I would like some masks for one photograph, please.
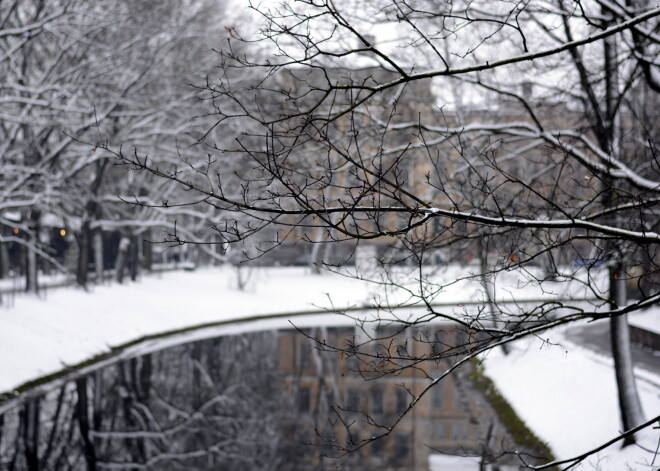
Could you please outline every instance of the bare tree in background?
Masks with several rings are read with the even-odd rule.
[[[239,244],[258,233],[269,235],[254,243],[259,255],[296,241],[348,245],[358,252],[369,243],[379,248],[371,266],[357,265],[350,275],[382,285],[386,294],[375,300],[381,318],[404,329],[438,320],[452,320],[467,336],[463,344],[410,356],[411,349],[386,349],[383,354],[364,353],[365,364],[372,365],[370,354],[390,364],[390,373],[451,357],[453,361],[441,377],[429,379],[427,388],[410,394],[408,411],[444,377],[493,347],[582,320],[610,318],[624,437],[632,441],[630,431],[646,425],[632,377],[626,315],[658,303],[660,165],[657,154],[658,66],[658,7],[649,2],[616,0],[524,2],[492,1],[382,1],[372,2],[301,1],[253,8],[264,22],[259,35],[228,26],[227,47],[221,53],[223,74],[210,78],[199,94],[213,106],[216,122],[206,141],[216,152],[177,168],[154,165],[143,155],[116,152],[126,163],[177,184],[211,207],[223,221],[212,226],[223,244]],[[481,305],[474,308],[439,308],[444,293],[457,283],[474,281],[481,288]],[[545,300],[528,302],[514,289],[505,296],[494,288],[499,284],[525,285]],[[410,305],[424,306],[423,313],[403,318],[395,308]],[[215,133],[235,133],[234,146],[214,139]],[[475,257],[481,261],[457,272],[451,262],[468,262]],[[412,335],[410,342],[431,343],[430,339]],[[635,299],[626,299],[625,287],[634,288]],[[367,335],[365,343],[383,342],[382,338]],[[336,259],[324,264],[333,270]]]

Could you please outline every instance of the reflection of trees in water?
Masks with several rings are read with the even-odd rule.
[[[275,469],[286,460],[279,438],[279,424],[287,408],[282,408],[276,358],[273,354],[277,339],[269,332],[201,341],[122,362],[68,384],[43,398],[28,401],[18,410],[11,410],[4,415],[0,435],[0,468],[9,470],[140,469],[174,470],[203,469]]]
[[[69,383],[56,391],[52,392],[45,397],[30,398],[18,408],[10,410],[2,416],[0,431],[0,470],[70,470],[84,468],[83,449],[79,446],[80,435],[76,420],[76,410],[77,398],[75,384]]]
[[[271,470],[333,470],[340,464],[347,470],[426,470],[430,453],[482,456],[486,462],[508,462],[505,451],[536,452],[536,446],[522,443],[502,421],[486,393],[491,387],[470,364],[446,379],[417,403],[414,414],[403,417],[413,396],[445,372],[471,343],[468,333],[445,326],[446,330],[418,330],[415,335],[401,336],[397,329],[377,328],[364,343],[364,331],[354,326],[255,333],[211,339],[174,347],[113,364],[40,397],[29,399],[0,416],[0,471],[39,470]],[[379,432],[398,422],[397,430],[375,441]],[[421,355],[430,355],[425,362],[413,361]]]

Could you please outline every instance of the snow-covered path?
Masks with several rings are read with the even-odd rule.
[[[12,308],[0,308],[0,393],[10,390],[29,380],[61,370],[63,366],[76,364],[141,337],[201,324],[250,318],[256,316],[314,309],[372,304],[377,287],[353,279],[331,274],[312,276],[306,269],[296,268],[255,270],[245,292],[236,289],[236,270],[227,268],[165,273],[124,285],[98,286],[90,293],[73,288],[50,291],[46,299],[25,296],[17,297]],[[547,441],[558,458],[567,458],[614,437],[620,428],[611,360],[571,343],[559,332],[552,332],[548,339],[525,339],[513,345],[513,353],[505,357],[497,350],[490,352],[485,361],[486,371],[520,415],[542,440]],[[616,445],[598,456],[609,456],[600,463],[604,470],[625,470],[625,463],[630,463],[633,469],[652,469],[644,465],[652,455],[636,446],[620,451]],[[660,414],[660,376],[640,371],[640,393],[647,418]],[[442,302],[474,299],[464,287],[444,295]],[[644,434],[644,443],[651,448],[657,446],[658,430]],[[660,310],[646,315],[647,322],[660,324]]]

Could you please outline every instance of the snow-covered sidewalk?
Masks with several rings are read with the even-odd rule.
[[[139,282],[120,285],[97,286],[90,294],[74,287],[49,291],[46,299],[19,295],[11,308],[0,307],[0,393],[10,390],[30,380],[61,370],[64,366],[76,364],[142,337],[201,324],[252,318],[256,316],[324,308],[366,305],[373,303],[377,287],[363,282],[333,274],[314,276],[305,268],[255,269],[245,291],[236,290],[236,270],[229,267],[194,271],[172,272],[142,278]],[[559,332],[551,332],[548,344],[536,338],[522,340],[513,345],[513,353],[506,357],[498,350],[491,351],[485,360],[486,372],[532,430],[551,446],[557,457],[568,458],[615,437],[620,429],[612,361],[571,343]],[[654,455],[634,445],[622,451],[615,445],[598,456],[609,456],[600,463],[603,470],[626,470],[626,462],[634,469],[646,470]],[[639,386],[644,409],[648,419],[660,413],[660,376],[641,372]],[[465,287],[447,293],[441,301],[458,301],[469,292]],[[659,433],[651,430],[642,437],[647,448],[656,449]],[[660,323],[660,309],[645,315],[645,322]],[[589,463],[583,469],[593,469]]]

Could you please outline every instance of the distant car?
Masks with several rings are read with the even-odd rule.
[[[576,266],[585,266],[590,268],[593,267],[597,267],[606,265],[607,261],[602,259],[594,258],[578,258],[574,262]]]

